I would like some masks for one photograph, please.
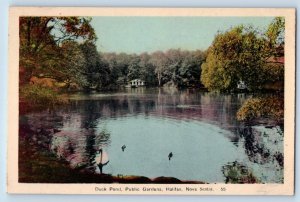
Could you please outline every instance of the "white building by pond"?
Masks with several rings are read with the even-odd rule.
[[[135,79],[130,81],[130,86],[133,87],[145,86],[145,82],[143,80],[139,79]]]
[[[241,90],[243,90],[247,89],[247,87],[244,81],[239,81],[237,85],[237,88]]]

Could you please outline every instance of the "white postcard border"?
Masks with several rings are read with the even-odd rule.
[[[8,74],[9,78],[8,91],[8,143],[7,172],[7,193],[36,194],[110,194],[117,195],[121,194],[150,195],[236,195],[294,195],[294,146],[295,124],[295,9],[291,8],[284,8],[280,9],[276,8],[112,8],[72,7],[10,7],[9,32],[9,61]],[[281,16],[285,17],[285,98],[284,127],[285,125],[284,146],[284,184],[83,184],[60,184],[18,183],[18,112],[19,101],[18,97],[19,53],[19,16]],[[166,188],[179,188],[183,191],[167,191]],[[125,191],[126,187],[138,189],[140,191]],[[186,187],[193,188],[197,188],[198,191],[186,191]],[[155,187],[163,190],[161,191],[153,191]],[[152,191],[143,191],[143,189],[147,190],[152,187]],[[107,191],[101,191],[104,187]],[[122,191],[115,189],[120,187]]]

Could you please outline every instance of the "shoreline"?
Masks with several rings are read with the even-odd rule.
[[[161,176],[153,178],[149,178],[145,176],[127,175],[120,175],[100,174],[88,171],[78,168],[73,169],[69,167],[67,162],[61,159],[57,159],[51,152],[47,151],[38,151],[33,149],[27,150],[25,153],[23,147],[27,147],[32,146],[32,143],[29,143],[24,137],[20,137],[21,144],[19,144],[20,149],[19,152],[19,183],[62,183],[66,184],[71,183],[109,183],[132,184],[200,184],[209,184],[203,181],[193,180],[182,180],[172,177]]]

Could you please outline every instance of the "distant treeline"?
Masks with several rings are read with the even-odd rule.
[[[276,86],[277,89],[283,87],[284,71],[284,18],[276,17],[264,32],[250,26],[241,25],[230,29],[224,32],[218,32],[211,46],[206,50],[187,51],[179,49],[171,49],[164,52],[160,51],[149,53],[135,54],[117,53],[99,53],[95,44],[97,37],[91,24],[91,18],[83,17],[20,17],[20,85],[33,84],[38,84],[53,88],[77,89],[88,90],[93,89],[98,90],[113,89],[127,84],[134,79],[141,79],[145,81],[147,86],[197,87],[205,87],[210,90],[223,91],[229,91],[236,90],[238,82],[243,82],[250,91],[254,91]]]
[[[195,51],[183,51],[179,49],[171,49],[165,52],[159,51],[150,54],[148,53],[143,53],[139,55],[122,53],[118,54],[114,53],[101,53],[101,59],[107,68],[110,79],[110,84],[115,86],[126,85],[130,80],[137,79],[141,79],[145,81],[147,86],[160,86],[167,85],[175,87],[195,87],[200,85],[201,64],[205,61],[205,53],[199,50]]]

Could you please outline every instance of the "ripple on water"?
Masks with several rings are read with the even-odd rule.
[[[111,145],[106,148],[108,154],[110,159],[110,166],[106,167],[106,172],[116,175],[121,174],[126,175],[130,174],[135,175],[141,175],[150,177],[165,176],[171,176],[186,180],[204,180],[208,182],[224,182],[224,177],[221,172],[221,167],[229,161],[233,161],[239,159],[245,159],[245,157],[235,150],[236,148],[222,133],[229,133],[216,126],[206,123],[190,120],[180,120],[149,116],[145,117],[141,116],[129,116],[116,119],[108,119],[100,121],[96,132],[100,133],[104,130],[111,134]],[[169,162],[168,155],[171,152],[175,155]],[[123,153],[121,149],[121,145],[126,145],[126,149]]]
[[[234,119],[238,105],[244,101],[230,95],[190,94],[167,95],[145,94],[138,95],[130,93],[116,93],[114,94],[104,94],[80,95],[73,97],[70,106],[56,110],[50,113],[46,112],[27,114],[25,118],[30,129],[36,133],[31,139],[44,142],[44,148],[49,148],[58,158],[62,158],[68,161],[71,167],[86,167],[95,172],[100,172],[95,163],[99,161],[98,149],[102,148],[109,162],[103,169],[104,173],[127,175],[140,175],[150,177],[166,176],[175,177],[182,180],[196,180],[214,183],[226,181],[221,169],[226,165],[232,165],[236,162],[241,162],[249,168],[264,182],[280,182],[277,178],[281,178],[283,169],[278,167],[277,161],[282,164],[283,140],[273,134],[279,135],[272,130],[264,131],[264,127],[253,128],[249,134],[242,134]],[[171,151],[173,156],[169,161],[168,156]],[[120,149],[125,144],[125,150]]]

